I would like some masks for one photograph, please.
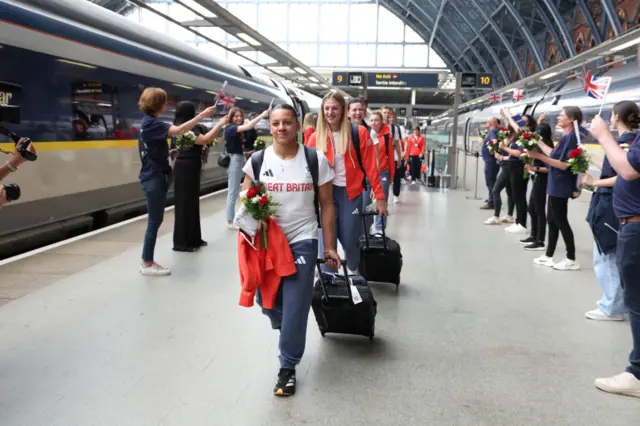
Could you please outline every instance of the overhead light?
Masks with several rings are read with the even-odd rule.
[[[237,100],[243,100],[244,98],[237,96],[234,98]]]
[[[97,106],[106,107],[110,107],[113,106],[109,103],[98,103]]]
[[[547,74],[546,74],[540,77],[539,78],[539,79],[544,80],[551,78],[559,74],[559,72],[552,72]]]
[[[237,37],[241,39],[247,43],[252,46],[259,46],[262,44],[248,35],[244,33],[237,33],[236,36]]]
[[[205,91],[208,93],[213,95],[217,95],[217,92],[211,91]]]
[[[295,71],[301,74],[306,74],[306,71],[303,69],[299,67],[294,68]]]
[[[318,79],[314,77],[309,77],[309,80],[316,82],[318,82]]]
[[[319,87],[320,85],[316,83],[309,83],[308,86],[313,87]]]
[[[87,64],[73,61],[62,59],[57,59],[58,62],[60,62],[72,65],[84,67],[92,69],[96,69],[98,67],[91,65]]]
[[[174,83],[173,86],[179,87],[191,90],[192,89],[194,88],[192,87],[180,84],[178,84]]]
[[[250,102],[258,104],[256,103],[260,103],[259,102],[255,100],[251,100]]]
[[[623,50],[636,44],[640,43],[640,37],[637,38],[632,40],[621,45],[614,47],[610,49],[610,52],[616,52],[622,50]]]

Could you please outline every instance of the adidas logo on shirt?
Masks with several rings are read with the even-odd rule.
[[[306,264],[306,260],[305,259],[303,256],[300,256],[295,262],[295,264],[299,264],[303,265]]]
[[[353,210],[352,215],[360,214],[359,213],[359,211],[357,207],[356,207],[354,211]]]
[[[271,169],[269,169],[262,173],[263,176],[274,177],[274,175]]]

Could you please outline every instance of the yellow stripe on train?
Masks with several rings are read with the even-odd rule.
[[[136,148],[138,144],[138,140],[87,140],[83,141],[44,141],[34,142],[34,143],[38,152],[45,151],[78,150],[97,149],[120,148]],[[14,151],[14,143],[0,143],[0,149],[8,151]],[[273,141],[271,136],[262,136],[261,138],[267,142]]]

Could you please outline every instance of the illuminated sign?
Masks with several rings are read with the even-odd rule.
[[[461,80],[461,87],[466,88],[492,88],[494,83],[493,78],[493,74],[489,73],[462,73]]]
[[[365,77],[364,73],[360,72],[334,72],[332,76],[332,82],[333,86],[363,86]]]
[[[13,93],[5,92],[0,92],[0,105],[6,105],[10,104],[11,98],[13,97]]]
[[[406,114],[406,108],[399,108],[399,112],[398,112],[400,116],[405,116]]]
[[[371,87],[396,87],[419,88],[438,88],[438,73],[368,73],[368,85]]]

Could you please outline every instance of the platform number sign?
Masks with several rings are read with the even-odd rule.
[[[364,86],[364,73],[360,72],[334,72],[332,76],[332,81],[334,86]]]
[[[482,88],[489,89],[493,87],[493,74],[489,73],[462,73],[461,87],[466,88]]]

